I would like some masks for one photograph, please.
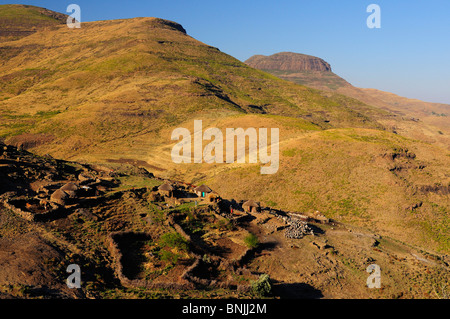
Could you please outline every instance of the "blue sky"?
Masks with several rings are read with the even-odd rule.
[[[69,4],[75,3],[81,6],[81,21],[91,21],[148,16],[168,19],[181,23],[191,36],[243,61],[255,54],[269,55],[277,52],[290,51],[318,56],[330,63],[334,72],[356,86],[380,89],[408,97],[434,102],[450,103],[450,0],[338,0],[281,0],[277,1],[251,0],[229,1],[179,0],[95,1],[91,0],[5,1],[0,0],[0,4],[19,3],[41,6],[64,13]],[[366,11],[367,6],[373,3],[381,7],[381,29],[369,29],[365,23],[369,15]]]

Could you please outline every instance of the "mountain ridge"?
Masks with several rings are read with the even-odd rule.
[[[40,7],[29,5],[8,4],[4,5],[0,5],[0,43],[8,41],[15,40],[25,37],[43,29],[53,28],[58,25],[65,24],[67,20],[67,15]]]
[[[20,39],[0,43],[0,136],[19,150],[6,145],[3,169],[27,167],[20,149],[30,150],[38,156],[81,162],[69,164],[70,179],[77,180],[72,168],[105,167],[102,171],[118,172],[117,177],[127,191],[122,199],[108,197],[110,212],[97,208],[103,224],[91,223],[92,216],[83,211],[70,212],[70,218],[54,222],[65,231],[82,228],[95,236],[102,232],[101,240],[88,243],[105,253],[103,226],[111,230],[128,231],[130,225],[142,226],[142,214],[156,222],[164,216],[168,202],[160,201],[156,195],[147,193],[163,180],[199,185],[206,184],[223,197],[240,201],[251,199],[272,209],[308,215],[319,212],[326,217],[387,238],[387,246],[400,241],[402,258],[412,258],[404,248],[416,245],[426,251],[449,252],[448,189],[450,182],[449,152],[434,143],[404,135],[398,126],[402,125],[413,132],[422,127],[422,119],[416,121],[388,109],[371,105],[340,93],[346,81],[329,71],[306,71],[302,80],[307,81],[313,73],[315,83],[329,89],[321,89],[297,84],[264,71],[252,68],[231,56],[188,35],[182,26],[156,18],[136,18],[82,23],[81,29],[70,29],[63,25],[41,30]],[[194,164],[175,164],[170,155],[175,142],[170,139],[174,129],[182,127],[192,132],[194,120],[203,119],[203,128],[214,127],[224,132],[228,128],[280,128],[280,170],[271,176],[260,175],[260,163]],[[283,250],[274,249],[273,262],[265,263],[265,257],[259,258],[253,269],[265,269],[281,281],[298,282],[299,260],[312,263],[312,271],[303,280],[315,286],[315,265],[324,259],[329,267],[324,267],[320,280],[321,290],[327,291],[328,279],[336,284],[331,295],[350,295],[353,287],[367,288],[348,275],[348,286],[342,286],[335,272],[328,278],[329,270],[365,275],[366,258],[377,256],[374,248],[392,252],[389,247],[365,245],[363,253],[351,245],[360,241],[359,232],[340,231],[336,235],[352,238],[343,244],[337,236],[336,251],[327,249],[321,243],[295,242],[284,247],[289,255],[289,267],[281,271],[284,260]],[[346,250],[358,258],[357,264],[344,257],[335,268],[326,256]],[[143,167],[152,171],[157,177],[120,175],[125,164],[132,166],[132,170],[142,172]],[[196,231],[195,220],[183,215],[192,231]],[[295,253],[294,246],[309,251],[307,256]],[[58,171],[57,166],[49,171],[50,177]],[[392,281],[393,288],[402,279]],[[180,210],[191,207],[182,203]],[[331,226],[324,231],[334,232]]]
[[[63,25],[50,30],[43,30],[15,41],[4,42],[0,54],[6,58],[0,67],[1,76],[0,95],[4,124],[0,131],[0,135],[6,139],[38,146],[40,141],[27,141],[31,134],[36,137],[43,135],[42,148],[59,156],[77,156],[100,149],[105,142],[124,144],[130,143],[131,136],[142,135],[142,140],[147,133],[187,120],[197,114],[210,113],[215,115],[214,109],[233,114],[267,114],[299,117],[323,128],[338,126],[355,126],[381,128],[376,118],[386,115],[356,100],[338,95],[329,96],[323,92],[289,83],[250,67],[217,49],[190,37],[180,24],[157,18],[135,18],[109,21],[85,22],[80,29],[70,29]],[[102,127],[94,125],[101,117]],[[101,152],[110,150],[109,145]]]
[[[257,69],[270,70],[293,71],[312,71],[331,72],[331,65],[322,59],[320,58],[304,54],[288,52],[281,52],[269,56],[259,55],[255,55],[246,60],[245,63]]]
[[[284,52],[269,56],[255,55],[244,62],[249,65],[265,71],[288,81],[322,90],[339,93],[356,99],[368,104],[393,113],[397,115],[399,119],[394,122],[390,120],[384,121],[383,124],[389,129],[426,142],[435,143],[448,150],[450,149],[450,124],[446,117],[450,116],[450,105],[439,103],[424,102],[417,99],[412,99],[403,97],[396,94],[375,89],[359,88],[352,85],[344,79],[330,71],[326,70],[322,70],[310,71],[306,69],[289,68],[291,61],[296,59],[303,62],[303,54],[295,53],[288,53]],[[318,61],[323,60],[313,56]],[[275,58],[276,64],[272,63]]]

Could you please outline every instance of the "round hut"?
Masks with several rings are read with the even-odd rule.
[[[210,202],[214,203],[218,203],[221,199],[220,195],[217,193],[213,191],[214,192],[209,193],[207,196],[207,197],[209,201]]]
[[[260,205],[256,202],[252,200],[249,200],[242,204],[242,207],[246,213],[247,212],[256,213],[260,211]]]
[[[66,205],[67,201],[69,197],[66,192],[60,189],[57,189],[50,197],[50,201],[58,204],[63,206]]]
[[[208,186],[204,185],[201,185],[195,188],[194,187],[194,192],[198,195],[196,196],[202,197],[202,198],[207,196],[208,194],[212,192],[212,191]]]
[[[71,198],[75,198],[77,194],[78,188],[78,187],[75,183],[71,182],[67,183],[63,186],[60,189],[66,193]]]
[[[173,188],[170,184],[166,183],[164,183],[158,187],[158,190],[160,194],[165,196],[172,197],[173,195]]]

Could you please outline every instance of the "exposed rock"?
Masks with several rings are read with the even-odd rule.
[[[301,220],[292,218],[289,218],[288,222],[289,226],[285,231],[285,237],[287,238],[291,238],[296,239],[304,237],[306,235],[314,235],[314,234],[313,230],[309,227],[307,223]]]
[[[281,52],[270,56],[256,55],[252,57],[245,61],[245,63],[254,68],[265,70],[296,71],[314,71],[331,72],[331,66],[325,61],[317,57],[301,54],[289,52]]]
[[[426,194],[431,193],[446,195],[450,194],[450,185],[447,186],[443,185],[422,185],[420,186],[416,186],[416,189],[422,193]]]
[[[153,18],[147,22],[150,27],[155,28],[174,30],[178,31],[184,34],[186,34],[186,30],[179,24],[175,22],[159,18]]]

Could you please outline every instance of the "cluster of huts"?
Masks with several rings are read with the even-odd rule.
[[[210,202],[218,203],[221,199],[218,193],[215,192],[210,188],[206,185],[202,184],[202,185],[192,188],[193,193],[195,193],[199,198],[204,199]],[[179,196],[176,193],[176,187],[169,183],[170,182],[166,182],[158,187],[158,192],[162,195],[170,198]],[[246,212],[255,213],[260,211],[260,205],[256,202],[252,200],[248,200],[242,204],[242,209]]]

